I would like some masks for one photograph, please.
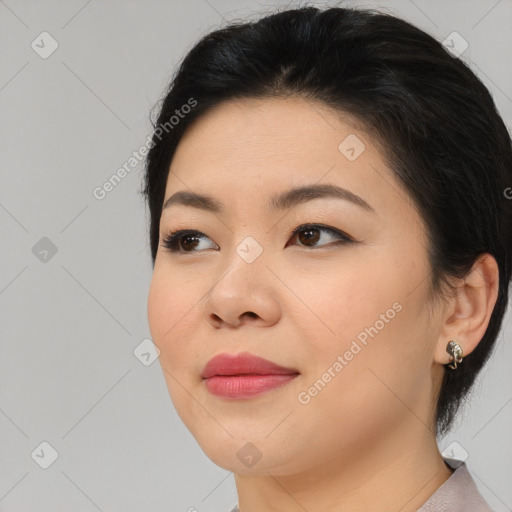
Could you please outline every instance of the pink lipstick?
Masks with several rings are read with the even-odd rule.
[[[226,398],[239,399],[249,398],[260,395],[285,384],[297,377],[299,373],[296,369],[284,367],[249,353],[241,353],[235,355],[223,354],[217,355],[208,362],[202,373],[207,388],[212,394]]]

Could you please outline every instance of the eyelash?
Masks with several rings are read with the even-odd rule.
[[[175,230],[177,231],[172,231],[162,240],[162,245],[167,251],[175,253],[184,254],[198,252],[194,250],[190,251],[184,251],[179,248],[179,243],[181,239],[187,236],[191,236],[194,238],[209,238],[201,232],[194,230]],[[320,224],[303,224],[295,229],[291,234],[291,239],[299,233],[303,231],[314,230],[324,231],[330,234],[340,238],[340,240],[329,244],[325,244],[317,247],[310,247],[312,249],[335,245],[344,245],[348,243],[354,242],[354,240],[346,234],[334,228]],[[309,246],[302,245],[301,247],[307,247]]]

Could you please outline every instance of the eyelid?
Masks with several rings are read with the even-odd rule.
[[[290,239],[295,238],[299,232],[311,229],[317,229],[328,233],[338,238],[338,241],[318,246],[309,247],[309,249],[316,250],[335,245],[355,242],[355,239],[343,231],[333,227],[319,223],[304,223],[295,228],[290,235]],[[200,239],[206,238],[211,240],[206,234],[194,229],[178,229],[172,231],[164,237],[161,245],[168,251],[174,254],[180,255],[185,254],[190,254],[202,251],[182,251],[178,246],[178,250],[174,248],[182,237],[193,234],[195,238]],[[308,248],[308,246],[298,246],[304,248]],[[288,241],[285,247],[289,246]],[[213,242],[217,247],[219,246]]]
[[[198,251],[183,251],[180,249],[173,249],[177,244],[181,238],[190,235],[194,235],[195,237],[200,239],[209,237],[203,233],[197,230],[193,229],[176,229],[178,230],[173,230],[163,237],[162,245],[165,250],[174,254],[178,255],[187,254],[191,254]]]
[[[293,230],[292,235],[295,236],[298,232],[307,230],[308,229],[319,229],[346,240],[346,242],[355,240],[353,238],[343,231],[333,227],[319,223],[305,223],[307,224],[302,224]]]

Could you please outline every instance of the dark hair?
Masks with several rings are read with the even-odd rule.
[[[475,350],[454,370],[446,370],[437,400],[435,435],[447,434],[459,407],[488,358],[499,333],[508,298],[512,252],[512,201],[504,194],[512,184],[512,150],[510,137],[489,92],[466,64],[453,56],[434,38],[401,19],[375,11],[334,7],[323,9],[306,6],[292,10],[276,11],[256,21],[236,22],[206,35],[188,52],[173,78],[160,109],[147,158],[144,193],[149,203],[151,253],[154,266],[159,240],[159,226],[170,162],[184,131],[198,117],[221,102],[233,99],[283,97],[293,95],[320,102],[338,112],[351,114],[371,133],[391,168],[412,198],[425,223],[429,243],[428,252],[432,298],[442,297],[449,277],[462,278],[468,273],[479,255],[488,251],[496,260],[499,268],[499,293],[487,330]]]

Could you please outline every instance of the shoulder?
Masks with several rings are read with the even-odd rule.
[[[419,508],[417,512],[463,512],[470,510],[473,512],[495,512],[487,503],[480,493],[465,463],[454,459],[444,459],[450,466],[456,468],[452,474],[423,505]]]
[[[465,463],[454,459],[444,459],[449,465],[456,468],[452,474],[421,507],[417,512],[467,512],[469,509],[472,512],[495,512],[487,503],[480,493]],[[228,512],[240,512],[237,504]]]

